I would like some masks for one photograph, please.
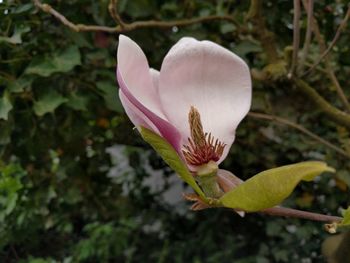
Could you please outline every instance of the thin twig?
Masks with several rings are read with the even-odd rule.
[[[330,69],[331,66],[330,65],[326,65],[329,76],[329,77],[333,83],[335,88],[338,95],[338,96],[343,104],[346,111],[349,112],[350,112],[350,104],[342,88],[341,87],[339,82],[333,70]]]
[[[292,218],[299,218],[311,220],[316,221],[333,223],[337,223],[342,221],[342,218],[340,217],[327,215],[316,213],[299,210],[289,208],[281,207],[272,207],[274,208],[269,208],[259,212],[274,216],[282,216]]]
[[[75,24],[69,20],[64,16],[48,4],[42,4],[40,0],[33,0],[34,4],[41,10],[45,12],[50,14],[56,18],[63,24],[73,30],[77,32],[84,32],[98,31],[110,33],[118,33],[130,31],[137,29],[144,28],[152,27],[163,28],[171,28],[175,26],[186,26],[204,22],[213,21],[215,20],[228,21],[234,24],[237,24],[236,20],[232,16],[226,15],[219,16],[215,15],[208,16],[189,19],[178,20],[170,21],[160,21],[154,20],[142,21],[138,21],[131,23],[123,23],[113,27],[93,25]]]
[[[328,74],[326,70],[327,69],[322,68],[320,65],[316,67],[316,71],[317,70],[325,74]],[[307,62],[305,62],[305,65],[309,67],[313,65],[312,64]]]
[[[350,112],[350,104],[335,74],[328,57],[326,56],[324,57],[325,61],[326,71],[329,78],[332,82],[339,98],[347,112]],[[323,54],[326,53],[327,48],[323,38],[320,32],[319,26],[316,19],[312,16],[312,25],[313,31],[317,40],[318,41],[320,50]],[[310,69],[315,67],[320,64],[313,64]],[[305,9],[306,5],[305,0],[303,2]],[[305,75],[309,72],[305,72],[307,73],[302,74],[303,77]]]
[[[308,0],[307,9],[307,25],[304,43],[303,47],[302,54],[300,61],[301,61],[300,66],[300,72],[304,71],[303,70],[307,55],[308,55],[311,39],[312,33],[312,29],[313,11],[314,1],[312,0]]]
[[[158,21],[154,20],[144,21],[138,21],[128,24],[127,25],[126,30],[129,31],[136,29],[144,28],[148,27],[169,28],[171,28],[175,26],[186,26],[203,22],[207,22],[215,20],[229,21],[230,22],[237,25],[237,23],[235,19],[231,16],[227,15],[217,16],[219,15],[213,15],[209,16],[201,17],[190,19],[179,20],[169,21]]]
[[[124,23],[119,14],[117,9],[118,5],[118,0],[110,0],[108,7],[109,12],[114,21],[122,28],[124,27]]]
[[[290,79],[294,74],[295,69],[297,65],[298,55],[299,48],[300,42],[300,0],[294,0],[294,9],[293,28],[293,52],[291,68],[289,73],[288,75]]]
[[[347,153],[347,152],[328,141],[324,139],[307,129],[301,125],[293,122],[289,120],[276,116],[262,113],[250,112],[249,111],[248,116],[251,117],[258,119],[262,119],[272,121],[289,126],[299,131],[313,139],[317,141],[347,158],[350,159],[350,154]]]
[[[323,52],[319,58],[303,75],[306,75],[310,73],[329,53],[335,45],[341,35],[342,31],[343,32],[347,25],[347,23],[350,17],[350,3],[347,10],[347,11],[337,30],[335,35],[333,39],[327,49]]]

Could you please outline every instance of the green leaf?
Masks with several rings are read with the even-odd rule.
[[[87,105],[89,100],[88,97],[76,93],[72,93],[68,99],[69,99],[66,105],[70,107],[75,110],[86,111],[87,109]]]
[[[35,57],[25,71],[25,74],[34,74],[46,77],[58,72],[67,72],[71,70],[76,66],[81,64],[81,58],[79,50],[77,46],[71,46],[66,49],[55,53],[51,56],[39,57]]]
[[[131,0],[133,1],[123,0],[119,5],[119,9],[121,13],[125,12],[134,18],[146,17],[152,14],[156,9],[155,1],[147,0]]]
[[[68,99],[64,97],[55,91],[50,89],[47,93],[40,97],[38,101],[35,102],[33,107],[34,111],[38,116],[42,116],[47,113],[52,112],[58,107],[62,104],[68,101]]]
[[[26,33],[30,31],[30,27],[28,26],[20,25],[22,26],[16,26],[13,35],[10,37],[4,37],[0,36],[0,43],[3,42],[7,42],[13,44],[21,44],[22,42],[22,34]]]
[[[73,42],[79,47],[94,48],[94,47],[88,40],[86,35],[79,32],[76,32],[68,28],[64,28],[63,31],[64,34],[66,38]]]
[[[13,129],[13,123],[8,121],[0,121],[0,148],[3,145],[5,145],[11,142],[11,133]]]
[[[0,97],[0,119],[7,120],[8,118],[8,114],[11,110],[13,107],[9,98],[9,94],[6,92],[5,91],[2,97]]]
[[[5,216],[11,213],[15,209],[16,203],[18,199],[18,195],[17,193],[23,186],[20,180],[24,174],[22,169],[16,165],[11,164],[0,168],[0,207],[1,209],[0,214],[0,218]]]
[[[23,75],[25,76],[21,76],[15,80],[9,81],[8,86],[8,90],[12,93],[17,93],[22,92],[25,88],[30,86],[34,80],[34,77],[32,76],[27,76]]]
[[[246,40],[241,42],[237,46],[233,48],[233,51],[240,56],[243,57],[250,53],[252,53],[261,52],[262,48],[261,47],[258,43],[251,41]]]
[[[115,60],[112,55],[111,57],[107,49],[98,49],[100,50],[95,50],[84,54],[86,59],[86,62],[90,64],[94,65],[100,68],[104,68],[101,71],[101,72],[106,73],[105,69],[110,67],[114,68],[115,66]],[[112,77],[113,81],[115,78],[115,74],[113,71],[113,79]]]
[[[117,88],[115,84],[108,81],[101,81],[96,83],[96,85],[99,90],[101,95],[104,99],[106,104],[106,107],[111,110],[118,112],[124,112],[118,95]]]
[[[234,31],[236,30],[236,26],[234,24],[224,23],[220,25],[220,32],[223,34],[229,33]]]
[[[14,14],[20,14],[30,11],[34,7],[33,3],[28,3],[26,4],[17,5],[12,9],[11,13]]]
[[[347,209],[343,211],[343,220],[337,225],[340,226],[350,226],[350,207],[347,208]]]
[[[279,204],[292,193],[297,184],[301,181],[310,181],[323,172],[334,172],[335,170],[322,162],[316,161],[308,161],[276,168],[264,171],[256,175],[224,195],[219,200],[223,206],[231,208],[240,209],[249,212],[259,211]]]
[[[177,153],[171,145],[164,139],[158,135],[147,128],[141,127],[140,132],[144,140],[150,144],[163,159],[180,177],[182,179],[192,187],[197,193],[200,197],[206,200],[206,198],[203,192],[198,185],[191,174],[186,165],[180,158]]]

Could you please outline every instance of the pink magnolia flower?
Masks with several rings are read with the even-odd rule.
[[[235,138],[235,132],[238,125],[248,112],[251,104],[251,80],[248,66],[243,60],[228,50],[210,41],[198,41],[194,38],[184,37],[170,49],[163,61],[160,71],[150,68],[146,56],[138,45],[128,37],[120,34],[117,57],[118,62],[117,71],[117,78],[120,86],[119,95],[126,112],[130,119],[136,127],[142,126],[151,130],[158,134],[168,141],[192,170],[211,161],[221,163],[226,157]]]

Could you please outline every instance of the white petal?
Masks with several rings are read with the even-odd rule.
[[[164,115],[162,111],[158,93],[153,81],[153,73],[151,73],[146,56],[138,45],[132,40],[124,35],[120,35],[119,40],[117,56],[118,69],[125,83],[127,88],[134,97],[147,108],[154,113],[160,117],[164,118]]]
[[[190,135],[188,120],[188,114],[191,106],[194,106],[200,112],[204,131],[209,133],[211,132],[214,137],[227,144],[223,155],[219,162],[225,158],[234,140],[235,130],[240,122],[249,110],[251,102],[251,80],[248,66],[242,59],[226,49],[210,41],[198,41],[192,38],[182,38],[169,52],[163,62],[160,73],[159,86],[160,99],[163,106],[165,117],[181,132],[184,144]]]

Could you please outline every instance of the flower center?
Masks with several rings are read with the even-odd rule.
[[[210,161],[218,161],[222,155],[224,149],[226,145],[213,137],[210,132],[209,134],[204,132],[199,112],[195,107],[191,106],[191,108],[188,117],[189,124],[190,126],[191,138],[188,138],[188,145],[183,145],[184,149],[182,151],[185,158],[188,163],[195,166],[199,166],[207,163]]]

